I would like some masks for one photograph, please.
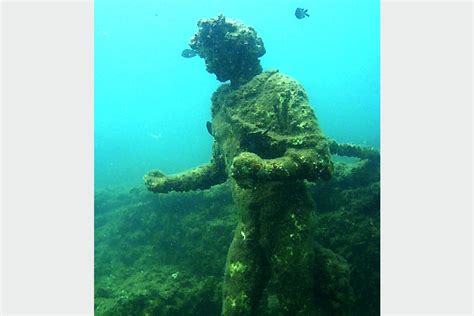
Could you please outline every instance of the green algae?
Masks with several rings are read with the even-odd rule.
[[[342,314],[347,310],[351,300],[350,272],[343,257],[334,257],[331,246],[315,247],[315,240],[320,224],[316,218],[316,207],[305,181],[317,182],[322,210],[333,201],[329,198],[338,195],[337,187],[324,188],[324,180],[329,180],[334,172],[329,143],[323,135],[303,88],[297,81],[276,71],[266,71],[238,87],[223,84],[212,96],[213,135],[215,140],[211,163],[177,175],[166,176],[159,172],[152,171],[145,176],[145,184],[151,192],[185,191],[208,188],[228,180],[237,214],[237,225],[228,251],[222,288],[223,292],[222,314],[227,315],[264,315],[270,310],[269,301],[271,297],[272,313],[280,315],[323,315],[336,312]],[[331,184],[340,180],[350,174],[355,182],[360,174],[367,179],[363,166],[379,169],[373,158],[353,171],[338,167]],[[341,154],[348,148],[356,156],[366,152],[360,146],[332,146],[337,154]],[[344,192],[348,206],[359,199],[360,192]],[[335,287],[324,283],[333,281],[341,286]],[[325,295],[327,299],[319,302],[317,298]],[[358,207],[364,206],[364,201],[360,201]],[[375,187],[361,190],[379,189]],[[331,260],[323,259],[333,256]]]
[[[233,86],[237,86],[248,81],[254,76],[262,72],[262,68],[259,60],[266,52],[264,46],[263,41],[257,34],[254,28],[245,25],[235,20],[227,19],[221,14],[217,18],[203,19],[198,21],[199,30],[193,37],[189,45],[193,49],[197,52],[200,57],[205,59],[207,71],[216,75],[217,80],[223,82],[230,80]],[[232,50],[239,54],[231,54]]]
[[[144,176],[145,185],[150,192],[171,194],[154,196],[134,188],[132,198],[122,194],[113,199],[121,201],[109,210],[102,197],[97,196],[96,202],[100,210],[108,210],[98,214],[96,232],[96,313],[107,315],[287,315],[373,315],[378,305],[378,269],[375,259],[378,249],[379,176],[372,175],[378,168],[379,152],[349,144],[339,144],[325,138],[303,88],[297,81],[276,71],[263,72],[259,59],[265,52],[263,42],[254,29],[221,16],[199,21],[199,29],[189,45],[205,60],[207,71],[216,74],[218,81],[232,81],[217,88],[212,97],[212,134],[214,141],[211,162],[179,174],[168,176],[155,169]],[[354,166],[332,162],[331,153],[369,159]]]
[[[237,221],[237,210],[233,203],[229,185],[224,184],[207,191],[161,194],[155,195],[140,189],[135,189],[130,192],[101,191],[96,193],[95,236],[95,315],[221,315],[223,271],[228,250]],[[321,181],[309,186],[309,192],[318,208],[314,218],[315,224],[314,231],[316,288],[314,294],[321,315],[378,315],[380,295],[379,239],[380,235],[379,216],[379,167],[362,160],[351,165],[336,163],[333,178],[329,181]],[[263,292],[259,315],[277,315],[281,307],[274,289],[276,285],[270,282]],[[249,228],[241,227],[249,241],[253,236]]]

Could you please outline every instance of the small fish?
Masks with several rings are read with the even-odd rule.
[[[197,52],[195,50],[191,49],[184,49],[181,54],[182,57],[187,58],[191,58],[196,56],[197,54]]]
[[[297,19],[302,19],[306,17],[309,17],[309,14],[306,12],[309,10],[302,8],[297,8],[295,12],[295,15]]]
[[[149,133],[150,136],[154,139],[158,141],[161,139],[161,134],[159,134]]]
[[[129,195],[130,194],[138,195],[140,193],[140,189],[138,188],[133,188],[129,191]]]
[[[209,121],[207,121],[206,124],[206,128],[208,132],[211,136],[213,136],[212,125],[213,124]]]

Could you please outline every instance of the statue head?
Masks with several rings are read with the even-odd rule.
[[[265,50],[263,42],[254,29],[239,22],[231,20],[227,20],[222,14],[215,18],[203,19],[198,22],[199,31],[191,38],[190,47],[196,51],[200,57],[205,59],[206,67],[207,71],[215,74],[218,80],[222,82],[229,80],[233,86],[238,86],[248,81],[262,72],[259,58],[265,54]]]

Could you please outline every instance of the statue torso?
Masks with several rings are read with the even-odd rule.
[[[212,127],[214,137],[225,160],[226,168],[230,168],[233,158],[245,151],[254,153],[265,159],[277,158],[283,155],[288,148],[295,148],[316,144],[322,137],[314,112],[308,103],[306,94],[300,84],[295,80],[276,71],[269,71],[256,76],[248,83],[238,88],[233,88],[229,85],[223,85],[215,92],[212,98]]]

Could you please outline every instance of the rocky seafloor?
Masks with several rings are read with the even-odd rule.
[[[226,257],[237,219],[229,187],[225,183],[209,190],[183,193],[153,194],[141,187],[128,190],[100,190],[95,193],[95,315],[220,315],[222,296],[221,291]],[[316,241],[322,246],[343,257],[347,262],[350,273],[351,298],[346,302],[348,315],[379,315],[380,305],[380,170],[378,162],[370,162],[366,160],[341,160],[336,158],[334,177],[329,181],[309,184],[311,194],[316,203]],[[338,287],[327,279],[322,279],[322,288]],[[315,298],[322,304],[329,300],[323,296]]]

